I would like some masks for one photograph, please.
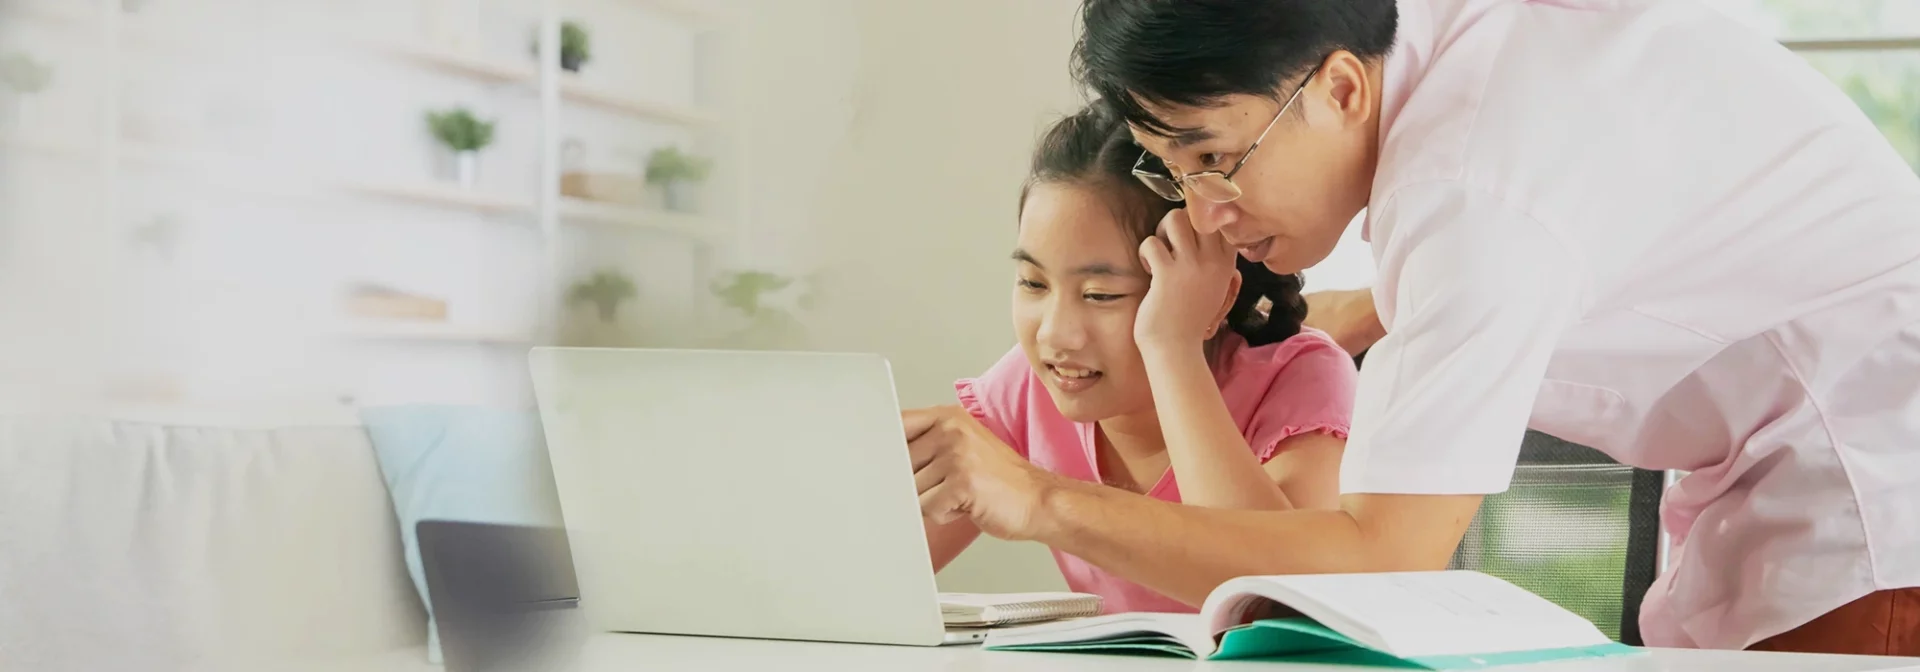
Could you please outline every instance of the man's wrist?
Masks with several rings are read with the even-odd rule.
[[[1084,510],[1083,504],[1088,490],[1086,482],[1049,473],[1036,482],[1034,510],[1030,522],[1030,539],[1054,546],[1079,526],[1075,519],[1076,512]]]

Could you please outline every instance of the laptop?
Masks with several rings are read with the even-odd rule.
[[[928,646],[981,641],[986,630],[944,627],[889,363],[870,354],[565,348],[534,348],[530,355],[531,371],[575,569],[582,611],[590,628],[601,631]]]

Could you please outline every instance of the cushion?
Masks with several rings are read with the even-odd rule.
[[[410,405],[362,409],[361,417],[370,436],[393,503],[408,568],[417,591],[428,612],[428,659],[438,664],[442,659],[416,536],[416,524],[424,519],[560,527],[559,505],[536,411],[495,409],[474,406]]]
[[[394,518],[366,433],[351,420],[332,426],[177,424],[92,415],[0,414],[0,567],[0,667],[25,670],[210,669],[217,661],[260,660],[282,663],[384,652],[421,643],[424,613],[405,573]]]

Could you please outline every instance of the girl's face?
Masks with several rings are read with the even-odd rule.
[[[1011,311],[1016,334],[1033,370],[1047,388],[1063,417],[1079,422],[1091,422],[1151,410],[1153,405],[1144,363],[1133,336],[1134,317],[1149,286],[1149,276],[1139,261],[1137,241],[1131,238],[1095,188],[1074,184],[1042,183],[1031,188],[1020,216],[1018,243],[1013,257],[1017,266]]]

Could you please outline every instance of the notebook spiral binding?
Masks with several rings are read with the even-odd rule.
[[[1100,598],[1086,598],[1075,600],[1062,600],[1034,601],[997,605],[992,610],[992,622],[998,625],[1009,625],[1097,615],[1101,606]]]

